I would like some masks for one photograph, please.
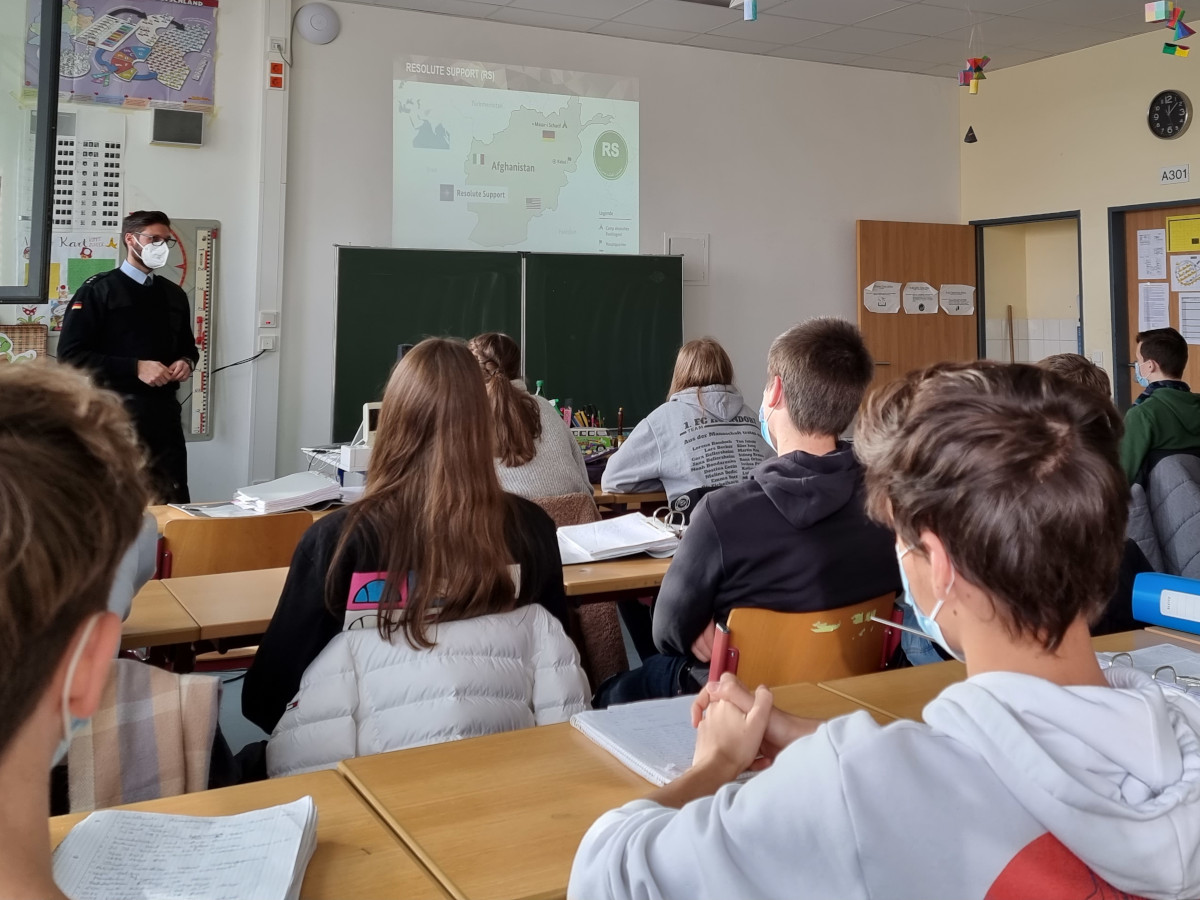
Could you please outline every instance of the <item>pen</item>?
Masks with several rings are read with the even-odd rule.
[[[623,435],[623,407],[619,407],[617,415],[617,436],[619,440]]]

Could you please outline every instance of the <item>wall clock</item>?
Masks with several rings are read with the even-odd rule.
[[[1148,126],[1155,136],[1162,139],[1176,139],[1186,131],[1191,121],[1191,106],[1189,98],[1178,90],[1166,90],[1160,92],[1152,99],[1148,112]]]

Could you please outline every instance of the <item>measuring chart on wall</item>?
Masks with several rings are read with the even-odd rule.
[[[178,241],[162,271],[179,284],[187,294],[192,311],[192,326],[199,352],[199,359],[190,379],[180,385],[181,414],[187,440],[208,440],[212,438],[212,353],[214,330],[214,312],[217,280],[216,276],[220,223],[214,220],[174,219],[170,228]]]
[[[212,109],[216,51],[216,16],[218,0],[64,0],[59,75],[60,99],[134,108],[179,108],[205,111]],[[38,60],[41,41],[40,0],[29,0],[25,49],[25,99],[35,97],[38,85]]]

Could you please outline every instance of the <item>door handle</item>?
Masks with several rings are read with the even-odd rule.
[[[874,361],[874,365],[879,366],[890,366],[893,364],[887,361]]]

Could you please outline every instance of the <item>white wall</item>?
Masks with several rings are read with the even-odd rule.
[[[1145,123],[1150,100],[1159,91],[1173,88],[1188,91],[1197,103],[1196,70],[1186,64],[1192,61],[1161,54],[1166,31],[1158,31],[990,73],[976,97],[963,92],[960,101],[960,134],[973,125],[979,142],[961,145],[963,221],[1081,210],[1083,339],[1086,352],[1100,351],[1111,374],[1112,348],[1107,207],[1147,203],[1168,203],[1196,197],[1200,191],[1192,184],[1162,186],[1158,183],[1159,167],[1199,161],[1200,130],[1194,126],[1177,140],[1165,141],[1152,136]]]
[[[766,348],[774,335],[801,318],[821,314],[856,317],[854,220],[861,218],[953,222],[959,221],[957,88],[954,81],[487,22],[336,2],[343,29],[332,45],[294,44],[290,111],[281,387],[277,459],[281,473],[301,465],[297,447],[328,440],[331,421],[334,305],[334,243],[386,246],[390,243],[391,133],[390,103],[393,59],[406,53],[634,76],[641,80],[641,252],[662,253],[664,231],[710,232],[710,285],[685,291],[685,338],[709,334],[726,344],[752,406],[762,386]]]

